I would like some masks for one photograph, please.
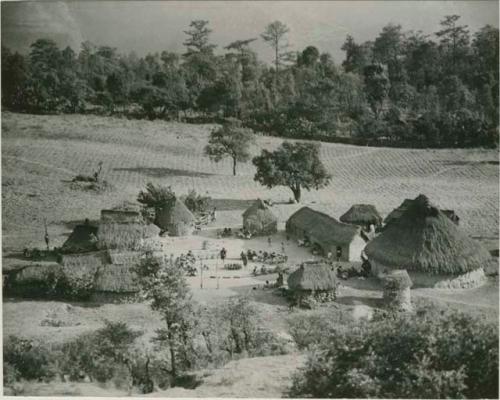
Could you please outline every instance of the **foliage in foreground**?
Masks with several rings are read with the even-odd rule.
[[[498,398],[498,329],[496,325],[463,313],[431,310],[421,311],[416,315],[394,314],[353,325],[349,330],[339,329],[324,333],[310,355],[305,367],[296,374],[289,394],[293,397],[343,398]]]

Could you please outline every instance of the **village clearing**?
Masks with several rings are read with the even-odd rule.
[[[255,170],[250,163],[238,165],[238,176],[232,177],[230,162],[212,163],[202,153],[212,126],[156,121],[141,121],[81,115],[39,116],[4,112],[2,120],[2,222],[3,269],[20,264],[15,255],[27,247],[44,247],[44,218],[47,222],[52,246],[61,246],[74,227],[86,218],[92,221],[99,220],[99,212],[127,200],[134,200],[148,182],[170,186],[181,196],[191,189],[217,200],[217,220],[192,237],[161,238],[164,254],[177,256],[190,250],[217,253],[224,246],[228,251],[228,262],[238,262],[241,251],[250,249],[281,252],[282,242],[291,266],[314,258],[308,249],[299,247],[283,234],[284,222],[302,206],[307,205],[338,218],[354,204],[374,204],[384,217],[405,199],[424,193],[442,208],[453,209],[460,217],[461,228],[469,235],[483,242],[489,250],[498,249],[498,159],[496,150],[426,150],[375,148],[323,143],[321,157],[333,179],[328,187],[319,191],[304,192],[302,204],[287,204],[292,193],[286,188],[267,189],[252,181]],[[143,303],[72,303],[3,298],[3,334],[34,338],[49,343],[61,342],[102,326],[104,319],[127,322],[131,328],[145,331],[141,339],[146,346],[161,322]],[[301,356],[292,355],[238,360],[208,374],[203,384],[193,391],[177,389],[154,395],[181,397],[281,397],[292,370],[302,363]],[[261,265],[250,263],[244,270],[228,271],[215,259],[204,261],[208,268],[201,276],[187,278],[196,301],[210,303],[235,295],[248,295],[261,313],[264,325],[277,333],[286,334],[286,317],[291,314],[285,299],[264,288],[266,280],[275,282],[275,274],[252,276],[252,269]],[[411,296],[417,300],[436,302],[473,313],[482,312],[487,318],[498,319],[498,277],[491,277],[483,287],[457,291],[441,289],[414,289]],[[266,237],[247,240],[233,238],[217,239],[216,230],[224,227],[241,228],[243,212],[256,197],[274,201],[273,211],[278,218],[278,234],[272,235],[270,246]],[[373,278],[356,278],[343,282],[337,303],[355,316],[366,316],[368,306],[377,306],[382,294],[380,283]],[[69,183],[76,174],[91,174],[99,161],[103,161],[102,178],[112,184],[112,189],[99,193],[72,189]],[[256,154],[263,148],[274,149],[283,139],[260,136],[252,153]],[[79,386],[60,388],[61,394],[95,393]],[[255,383],[252,372],[265,369],[275,374]],[[96,395],[120,395],[103,388],[94,390]],[[35,388],[36,394],[44,394],[44,385]],[[43,322],[48,319],[59,322],[57,327]],[[52,387],[46,393],[60,393]]]

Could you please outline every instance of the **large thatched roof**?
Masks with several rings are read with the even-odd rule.
[[[360,231],[358,227],[340,222],[326,214],[312,209],[308,207],[303,207],[292,215],[288,220],[286,224],[287,230],[291,227],[299,227],[310,235],[326,244],[349,244]]]
[[[83,252],[92,251],[96,249],[96,243],[98,228],[94,226],[90,225],[77,225],[62,246],[62,251],[66,253],[78,253]]]
[[[337,281],[335,273],[330,265],[322,263],[314,263],[312,264],[304,263],[295,271],[288,276],[288,287],[292,290],[334,290],[336,286]]]
[[[369,243],[364,250],[370,260],[389,267],[406,269],[412,271],[421,271],[433,274],[459,274],[469,272],[484,266],[490,258],[488,251],[479,243],[470,238],[464,233],[446,216],[437,208],[431,205],[427,197],[420,194],[416,199],[411,201],[401,216],[387,225],[383,232]]]
[[[409,207],[413,200],[409,199],[405,199],[401,205],[389,213],[384,220],[385,224],[387,224],[401,217],[401,216]],[[441,211],[452,221],[458,226],[460,218],[456,214],[454,210],[442,209]]]
[[[372,224],[376,226],[380,225],[382,221],[382,218],[378,212],[374,205],[366,204],[356,204],[351,207],[347,212],[340,217],[340,221],[348,224],[361,225],[363,226]]]

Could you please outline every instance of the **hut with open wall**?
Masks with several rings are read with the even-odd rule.
[[[269,206],[265,204],[262,200],[258,199],[243,213],[243,228],[255,236],[264,235],[270,235],[277,232],[277,225],[278,221],[276,216],[274,215]]]
[[[68,238],[64,243],[61,248],[63,253],[79,253],[93,251],[97,250],[97,238],[98,228],[89,224],[83,224],[81,225],[76,225],[72,232]]]
[[[195,224],[195,218],[191,212],[182,201],[176,198],[173,204],[169,204],[157,211],[155,223],[163,230],[167,230],[170,236],[184,236],[192,234]]]
[[[101,211],[101,217],[98,232],[98,248],[104,249],[139,250],[142,245],[142,241],[145,235],[143,219],[139,207],[128,204],[110,209]]]
[[[385,225],[387,225],[391,222],[399,218],[408,208],[412,203],[412,199],[405,199],[401,205],[389,213],[384,220]],[[452,210],[447,209],[445,210],[441,210],[455,225],[459,225],[460,217]]]
[[[339,261],[361,261],[361,254],[366,244],[365,240],[361,236],[361,230],[359,227],[342,223],[324,213],[312,209],[308,207],[303,207],[292,215],[286,223],[286,231],[288,235],[301,240],[307,238],[314,245],[318,246],[322,251],[324,255],[332,253],[333,257]]]
[[[370,226],[372,225],[377,228],[381,226],[382,222],[382,218],[378,212],[374,205],[366,204],[356,204],[351,207],[347,212],[340,217],[340,221],[347,224],[356,225],[362,227],[366,231],[370,231]]]
[[[365,249],[365,253],[371,265],[372,272],[380,277],[394,269],[406,269],[415,287],[465,288],[478,286],[485,282],[485,276],[483,268],[489,261],[491,257],[488,251],[478,242],[469,237],[436,207],[432,206],[426,196],[420,195],[410,203],[401,216],[387,225],[383,232],[369,243]]]
[[[330,301],[336,299],[337,282],[337,278],[332,266],[324,263],[316,262],[312,263],[302,263],[299,268],[290,274],[287,281],[289,290],[292,292],[299,305],[311,296],[320,301]]]

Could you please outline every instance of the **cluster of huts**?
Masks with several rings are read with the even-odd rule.
[[[414,286],[444,288],[467,288],[481,285],[485,280],[484,267],[492,261],[489,251],[478,242],[469,237],[459,226],[459,218],[453,210],[442,210],[432,204],[424,194],[414,199],[407,199],[383,220],[374,205],[360,204],[354,205],[338,220],[326,214],[308,207],[303,207],[294,213],[286,222],[286,235],[299,240],[305,239],[322,252],[324,256],[330,256],[333,261],[350,262],[362,261],[370,264],[372,274],[382,278],[401,270],[406,270]],[[276,230],[277,219],[265,203],[258,201],[243,214],[244,225],[254,229],[255,234],[259,233],[258,228],[265,227],[260,234],[266,234]],[[309,276],[303,269],[326,268],[326,266],[308,265],[297,271],[297,276]],[[323,281],[317,284],[323,288],[325,282],[329,281],[327,272],[318,275],[316,270],[312,276],[325,276]],[[290,283],[300,288],[295,275]],[[310,290],[314,290],[314,284],[304,283]]]
[[[305,239],[331,261],[369,263],[372,274],[380,278],[405,270],[414,286],[426,287],[463,288],[478,286],[485,281],[484,266],[492,262],[490,253],[478,242],[467,236],[459,226],[459,217],[451,210],[442,210],[431,204],[426,196],[421,195],[414,199],[407,199],[383,220],[374,205],[360,204],[354,205],[338,220],[324,213],[304,206],[290,216],[285,225],[287,236],[300,241]],[[172,236],[182,236],[191,234],[195,228],[196,219],[182,201],[176,199],[172,204],[156,211],[153,224],[145,223],[144,212],[138,204],[126,203],[116,208],[102,210],[98,225],[87,222],[76,226],[62,247],[62,256],[59,264],[49,267],[70,276],[92,275],[94,291],[106,293],[129,293],[137,290],[133,268],[137,265],[143,249],[157,250],[160,245],[156,239],[162,231],[166,231]],[[289,276],[289,286],[299,291],[312,292],[328,291],[335,285],[330,263],[317,263],[313,265],[305,264]],[[253,235],[270,235],[278,231],[278,219],[270,205],[262,200],[257,200],[242,215],[244,229]],[[34,266],[17,271],[13,278],[23,281],[39,275],[41,270]]]

